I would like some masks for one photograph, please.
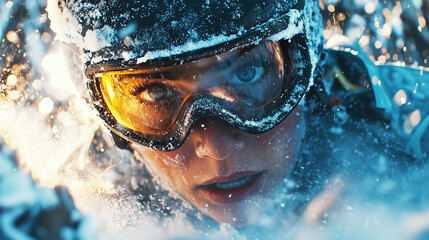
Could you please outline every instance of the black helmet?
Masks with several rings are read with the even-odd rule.
[[[318,1],[308,0],[300,1],[269,0],[265,1],[243,0],[212,1],[172,0],[161,1],[157,0],[141,1],[117,0],[109,1],[81,0],[83,1],[48,0],[48,13],[51,20],[51,26],[60,40],[76,44],[81,50],[90,92],[94,105],[100,116],[114,133],[126,139],[160,150],[172,150],[180,146],[189,133],[192,126],[199,117],[210,115],[218,117],[238,128],[250,133],[259,133],[271,129],[284,119],[293,109],[313,82],[313,75],[322,45],[321,25],[322,21],[318,9]],[[278,100],[273,99],[262,107],[231,109],[230,102],[202,93],[194,94],[190,103],[183,102],[181,106],[187,106],[185,110],[178,111],[171,124],[161,129],[147,129],[135,128],[129,124],[119,121],[106,100],[106,89],[103,90],[102,77],[113,72],[117,76],[130,75],[147,78],[146,69],[160,69],[198,60],[257,45],[266,40],[280,42],[283,50],[288,51],[287,70],[281,91],[276,96]],[[250,114],[242,114],[243,110]]]

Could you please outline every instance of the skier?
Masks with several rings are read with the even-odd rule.
[[[95,110],[108,128],[118,147],[132,151],[154,177],[176,192],[199,210],[218,222],[245,225],[255,223],[272,205],[272,201],[286,182],[292,183],[286,191],[301,194],[308,201],[321,191],[323,183],[335,173],[342,173],[345,159],[353,159],[352,165],[371,161],[385,155],[402,166],[407,166],[416,160],[426,158],[428,151],[428,107],[417,100],[411,105],[395,103],[411,101],[412,92],[401,91],[410,98],[395,97],[400,90],[386,78],[392,67],[376,67],[359,52],[344,47],[337,50],[324,50],[318,1],[306,0],[286,1],[147,1],[143,4],[138,1],[77,1],[49,0],[48,10],[57,38],[75,44],[81,51],[89,96]],[[395,69],[403,78],[412,77],[420,94],[427,94],[428,73],[420,70]],[[337,151],[344,144],[355,151]],[[304,204],[297,207],[303,209]]]

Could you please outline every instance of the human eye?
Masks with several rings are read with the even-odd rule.
[[[263,60],[258,57],[252,56],[248,56],[240,60],[239,63],[234,69],[232,72],[232,76],[231,81],[234,84],[245,84],[257,82],[265,72],[265,64],[263,64]]]
[[[253,65],[243,64],[236,69],[232,79],[233,84],[234,83],[252,83],[256,81],[261,77],[264,72],[264,68],[260,66],[257,66]]]
[[[130,91],[130,95],[137,97],[140,102],[148,103],[152,103],[161,102],[173,98],[176,94],[174,89],[170,86],[166,84],[160,82],[152,81],[139,81],[133,84]]]

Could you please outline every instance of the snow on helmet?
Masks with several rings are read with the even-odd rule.
[[[142,1],[116,0],[110,1],[78,0],[48,0],[47,10],[51,20],[51,27],[56,33],[59,40],[74,43],[84,51],[87,58],[92,64],[107,60],[125,61],[135,59],[139,62],[151,59],[171,56],[216,46],[216,52],[224,50],[220,46],[233,41],[237,44],[255,44],[263,39],[271,36],[277,40],[281,38],[289,38],[300,32],[306,32],[309,44],[312,48],[321,44],[321,17],[318,12],[318,2],[313,0],[295,0],[291,1],[277,0],[260,1],[252,0],[197,1],[183,0],[156,1],[158,0]]]
[[[124,0],[104,1],[84,0],[80,1],[48,0],[47,10],[51,21],[51,27],[57,34],[57,39],[77,45],[82,52],[88,79],[88,85],[95,108],[108,127],[116,134],[126,139],[160,150],[174,150],[183,143],[197,119],[204,116],[216,116],[249,133],[259,133],[269,130],[279,123],[289,114],[313,83],[313,75],[322,45],[321,28],[321,18],[318,8],[318,2],[311,0],[299,1],[269,0],[265,1],[247,0],[203,1],[179,0],[158,1],[152,0],[143,2]],[[166,124],[161,126],[140,117],[119,116],[128,110],[123,106],[116,109],[119,101],[112,98],[126,88],[116,89],[124,79],[131,79],[153,78],[154,74],[147,74],[148,69],[155,72],[165,68],[181,71],[181,66],[185,63],[191,63],[199,60],[260,45],[267,40],[271,42],[279,42],[288,57],[285,62],[287,70],[280,83],[274,81],[271,86],[278,85],[283,86],[267,102],[255,104],[256,98],[236,97],[240,93],[234,92],[227,97],[220,98],[207,88],[186,96],[177,105],[178,111],[170,114],[170,119],[155,119]],[[161,112],[166,110],[157,105],[150,112]],[[275,47],[267,46],[262,51],[275,51]],[[243,101],[249,106],[243,108]],[[162,89],[164,96],[169,93]],[[230,100],[235,97],[241,101]]]

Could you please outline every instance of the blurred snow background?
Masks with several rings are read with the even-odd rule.
[[[143,231],[152,232],[148,239],[165,239],[164,228],[170,228],[169,232],[177,232],[175,238],[189,235],[193,228],[185,223],[159,223],[160,219],[155,219],[135,210],[140,208],[132,199],[114,200],[115,187],[111,180],[120,172],[126,172],[130,166],[128,153],[115,149],[109,139],[98,142],[95,149],[89,149],[94,134],[98,134],[98,123],[84,99],[85,93],[82,84],[77,84],[82,78],[79,68],[79,60],[71,46],[64,46],[54,42],[55,36],[49,28],[49,20],[44,10],[46,2],[42,0],[0,0],[1,73],[0,78],[0,136],[4,138],[9,147],[17,150],[19,165],[26,171],[31,171],[31,176],[39,186],[53,187],[59,185],[67,185],[78,206],[84,213],[99,214],[101,229],[111,229],[107,233],[118,232],[122,237],[138,238]],[[324,18],[324,36],[328,48],[332,40],[345,36],[368,53],[371,60],[377,64],[388,64],[417,67],[429,67],[429,0],[384,1],[380,0],[321,0],[320,4]],[[360,239],[365,238],[424,239],[429,237],[429,200],[423,195],[428,192],[426,183],[428,168],[415,169],[412,176],[394,176],[399,179],[388,179],[384,189],[396,187],[410,193],[403,195],[391,194],[392,198],[405,198],[392,206],[385,207],[381,198],[379,203],[357,202],[347,202],[341,211],[334,212],[329,222],[306,224],[294,232],[296,238],[307,239]],[[124,163],[123,169],[89,168],[88,157],[83,153],[88,152],[106,152],[106,161],[117,167]],[[355,186],[363,196],[381,190],[372,179],[368,179],[366,187]],[[80,173],[69,174],[63,166],[72,159]],[[223,237],[247,239],[225,226]],[[90,177],[82,179],[85,174]]]
[[[325,39],[329,42],[330,38],[337,34],[344,35],[348,37],[353,43],[357,43],[364,50],[365,50],[373,61],[378,64],[383,64],[388,63],[403,66],[422,66],[429,67],[429,30],[427,25],[429,20],[429,1],[425,0],[404,0],[400,1],[386,0],[346,0],[342,1],[332,0],[322,0],[321,4],[325,21],[324,22],[325,29],[324,34]]]

